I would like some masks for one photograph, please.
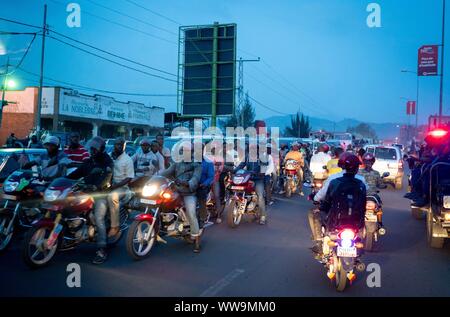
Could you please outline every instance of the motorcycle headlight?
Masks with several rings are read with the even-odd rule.
[[[237,176],[233,178],[233,183],[236,184],[240,184],[244,181],[244,177],[238,176]]]
[[[444,221],[446,222],[450,222],[450,213],[446,212],[448,213],[445,213],[444,217]]]
[[[17,182],[5,182],[3,188],[5,192],[14,192],[18,186],[20,184]]]
[[[63,193],[59,190],[55,190],[47,189],[44,193],[44,201],[51,202],[52,202],[58,199],[58,197]]]
[[[446,209],[450,209],[450,196],[444,196],[443,199],[443,207]]]
[[[156,185],[152,185],[148,184],[144,186],[142,192],[142,196],[146,197],[150,197],[156,194],[158,190],[158,187]]]

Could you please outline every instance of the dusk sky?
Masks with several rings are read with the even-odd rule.
[[[401,97],[416,99],[416,75],[409,73],[400,73],[402,69],[417,71],[417,49],[424,44],[441,44],[442,0],[380,0],[376,1],[356,0],[231,0],[223,1],[201,0],[133,0],[158,14],[142,9],[125,0],[80,0],[76,1],[2,0],[0,17],[35,25],[42,25],[44,3],[48,3],[48,23],[51,29],[84,42],[170,73],[177,73],[178,50],[177,41],[179,25],[208,24],[215,22],[238,24],[238,57],[250,58],[261,57],[262,62],[245,64],[245,89],[254,98],[275,111],[269,110],[255,104],[257,117],[262,119],[282,113],[294,113],[299,109],[307,115],[335,120],[350,118],[371,122],[406,122],[405,101]],[[65,45],[49,38],[46,44],[44,76],[66,82],[104,90],[151,94],[176,94],[176,84],[123,68]],[[420,77],[419,113],[421,122],[438,111],[439,93],[439,77]],[[0,54],[9,53],[12,65],[18,62],[32,37],[28,35],[0,35]],[[144,97],[111,95],[120,100],[138,101],[148,104],[165,107],[167,111],[176,111],[176,97]],[[27,71],[38,74],[41,43],[41,38],[37,37],[22,66]],[[64,7],[71,2],[77,2],[81,7],[81,28],[69,28],[66,24],[67,13]],[[366,7],[371,1],[381,5],[381,28],[369,28],[366,23],[367,14]],[[450,48],[447,48],[444,87],[444,114],[450,114]],[[38,84],[37,77],[18,71],[13,75],[22,86]],[[0,21],[0,31],[34,32],[35,29]],[[148,22],[141,23],[99,6],[95,3]],[[447,11],[446,43],[450,43],[450,10]],[[130,27],[142,32],[130,30],[102,19]],[[5,65],[7,55],[1,55],[0,64]],[[173,79],[171,75],[158,74]],[[46,80],[47,85],[55,84]]]

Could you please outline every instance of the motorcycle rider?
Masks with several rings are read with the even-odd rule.
[[[328,161],[330,161],[332,157],[328,154],[329,148],[330,147],[326,144],[321,144],[318,148],[318,152],[311,157],[310,164],[310,169],[312,176],[311,183],[315,178],[319,179],[323,179],[326,178],[326,172],[323,167],[327,165]]]
[[[28,144],[28,148],[43,148],[43,146],[41,142],[38,139],[37,135],[33,134],[30,139],[30,140]]]
[[[93,260],[93,264],[101,264],[106,260],[107,256],[106,250],[107,240],[107,235],[105,223],[105,218],[108,210],[107,195],[106,190],[110,187],[114,165],[114,163],[109,155],[105,151],[106,144],[103,138],[96,136],[87,143],[90,150],[90,157],[82,162],[82,163],[75,171],[68,175],[68,178],[73,179],[79,179],[84,177],[84,183],[87,185],[86,192],[95,192],[97,195],[93,195],[95,206],[94,212],[95,222],[97,229],[97,237],[96,241],[97,245],[97,249],[96,254]]]
[[[330,160],[328,162],[326,166],[327,166],[327,171],[329,176],[334,174],[342,172],[342,167],[341,169],[338,165],[339,158],[340,156],[344,151],[341,147],[337,147],[333,149],[333,158]]]
[[[130,193],[128,185],[135,176],[133,161],[125,151],[126,145],[126,140],[122,137],[120,137],[115,140],[114,149],[111,155],[114,163],[112,185],[110,188],[111,191],[107,198],[109,208],[111,217],[111,227],[107,237],[113,237],[119,233],[119,223],[120,199],[121,199]]]
[[[154,174],[159,170],[159,160],[153,151],[150,151],[151,146],[151,142],[146,138],[145,138],[140,141],[141,151],[137,152],[132,156],[132,160],[135,167],[135,171],[136,177],[141,177],[145,176],[150,177]]]
[[[362,158],[364,166],[364,168],[359,170],[358,174],[363,176],[368,186],[367,194],[371,196],[377,195],[378,189],[384,189],[388,187],[383,181],[381,177],[380,173],[372,168],[375,161],[375,156],[371,153],[365,153]]]
[[[80,163],[89,158],[89,152],[85,149],[83,145],[80,144],[80,134],[77,132],[72,132],[70,135],[70,141],[69,145],[65,148],[64,152],[73,162]]]
[[[327,187],[325,195],[321,201],[319,209],[313,209],[308,213],[308,217],[315,244],[312,249],[315,253],[322,254],[322,240],[321,236],[322,216],[324,216],[324,221],[327,231],[334,230],[341,226],[349,226],[361,229],[364,224],[366,201],[366,186],[362,180],[356,176],[359,168],[360,162],[357,156],[350,153],[344,153],[339,160],[339,165],[345,172],[339,177],[332,179]]]
[[[299,194],[300,196],[304,196],[303,189],[302,191],[303,185],[303,176],[304,158],[302,152],[299,151],[300,147],[299,143],[297,142],[293,142],[291,146],[291,150],[287,153],[284,159],[284,164],[285,164],[287,160],[293,160],[297,162],[298,163],[297,174],[299,181]]]
[[[196,193],[202,173],[202,167],[200,163],[194,161],[193,157],[194,152],[192,149],[191,154],[191,159],[189,160],[182,159],[181,161],[172,163],[168,168],[158,173],[159,175],[170,178],[175,178],[176,180],[175,185],[177,190],[183,198],[187,216],[190,224],[190,229],[191,235],[189,242],[194,243],[194,253],[200,253],[200,232],[198,220],[196,212],[197,202],[197,198]],[[195,148],[191,144],[190,149]]]
[[[264,191],[265,193],[264,179],[264,175],[261,170],[261,161],[258,155],[257,145],[253,144],[249,146],[249,155],[246,155],[245,160],[239,164],[237,168],[234,171],[235,174],[238,170],[246,168],[250,172],[252,172],[252,179],[255,183],[255,189],[258,199],[258,204],[261,216],[260,221],[259,220],[260,225],[265,225],[267,216],[266,208],[265,203],[265,198]]]
[[[60,142],[59,138],[55,136],[48,136],[44,142],[44,146],[47,151],[47,157],[43,158],[39,157],[33,161],[24,164],[23,168],[26,169],[32,168],[34,166],[40,166],[42,170],[41,171],[42,177],[46,180],[52,180],[61,176],[65,176],[67,169],[67,165],[71,163],[71,162],[68,158],[63,152],[59,150]]]

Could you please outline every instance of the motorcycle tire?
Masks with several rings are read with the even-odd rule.
[[[43,267],[49,264],[53,258],[60,244],[62,239],[61,240],[62,235],[60,234],[54,244],[48,255],[42,260],[38,261],[33,259],[34,252],[32,253],[30,249],[31,242],[34,236],[41,230],[45,230],[45,234],[46,233],[50,234],[53,228],[47,227],[31,227],[26,233],[24,237],[22,252],[22,257],[24,261],[27,266],[33,269]]]
[[[14,223],[11,232],[6,235],[4,235],[3,231],[9,224],[12,219],[11,215],[4,214],[0,216],[0,253],[5,252],[11,244],[14,232]]]
[[[341,259],[339,259],[338,262],[338,269],[336,272],[335,280],[336,284],[336,290],[340,292],[344,291],[346,287],[347,281],[347,273],[341,263]]]
[[[157,237],[156,230],[156,226],[153,226],[152,231],[151,237],[147,244],[146,249],[139,251],[134,248],[135,240],[135,236],[139,228],[143,223],[147,223],[148,227],[152,225],[147,221],[145,220],[143,221],[133,221],[128,230],[126,242],[126,246],[127,252],[133,260],[140,260],[146,258],[150,253],[156,243]]]
[[[237,213],[237,209],[236,202],[232,201],[230,202],[228,202],[226,206],[224,211],[225,211],[227,219],[227,223],[230,228],[236,228],[240,223],[242,216],[243,215],[237,215],[235,218],[235,209]]]
[[[291,186],[290,185],[288,181],[287,181],[285,185],[285,196],[286,198],[290,198],[292,194]]]
[[[411,213],[414,219],[421,220],[423,219],[423,212],[419,209],[421,208],[411,207]]]
[[[366,234],[364,246],[364,250],[367,251],[372,251],[373,247],[374,239],[374,232],[367,232]]]

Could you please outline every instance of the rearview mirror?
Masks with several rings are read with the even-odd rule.
[[[382,175],[383,178],[385,178],[391,175],[390,174],[389,172],[384,172]]]

